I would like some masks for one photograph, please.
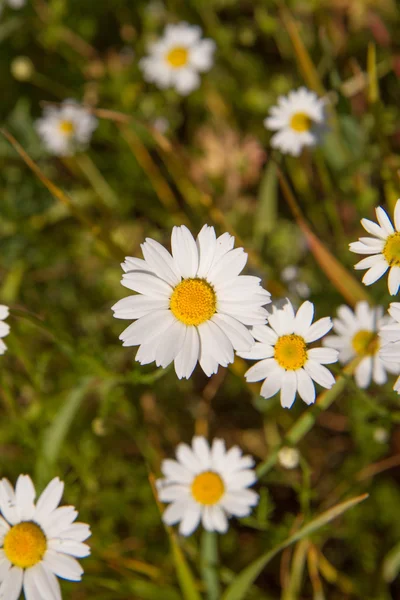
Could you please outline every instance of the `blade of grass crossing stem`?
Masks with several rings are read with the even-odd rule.
[[[337,290],[344,298],[347,302],[353,306],[360,300],[365,300],[372,304],[371,298],[361,283],[342,265],[311,230],[302,213],[286,179],[281,170],[277,166],[280,187],[298,225],[302,231],[306,239],[308,246],[322,270]]]
[[[304,526],[294,534],[289,537],[283,542],[261,556],[242,571],[234,580],[222,596],[221,600],[242,600],[246,598],[251,587],[257,578],[270,561],[281,551],[292,544],[309,536],[347,511],[366,499],[369,494],[363,494],[335,506],[314,519]]]

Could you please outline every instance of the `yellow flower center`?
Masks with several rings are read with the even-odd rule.
[[[70,136],[74,133],[75,127],[74,123],[68,120],[62,120],[59,124],[59,128],[60,132],[66,136]]]
[[[183,47],[175,47],[169,51],[166,57],[167,62],[174,68],[179,68],[183,67],[187,64],[189,55],[187,48]]]
[[[225,486],[220,476],[216,473],[211,471],[207,471],[196,476],[192,484],[191,489],[192,495],[197,502],[204,505],[215,505],[221,498],[225,491]]]
[[[287,370],[297,370],[304,366],[307,361],[307,348],[305,340],[300,336],[296,334],[287,334],[279,337],[275,345],[274,357],[280,366]]]
[[[8,560],[14,565],[23,569],[32,567],[41,561],[47,549],[47,540],[41,528],[36,523],[30,522],[22,522],[12,527],[7,533],[4,539],[3,549]]]
[[[365,330],[359,330],[354,336],[352,340],[352,344],[353,348],[358,355],[363,356],[374,355],[378,352],[380,345],[379,338],[376,332]]]
[[[383,249],[383,254],[387,262],[391,266],[400,266],[400,233],[396,232],[388,237],[386,241],[385,245]]]
[[[216,295],[212,287],[207,281],[197,278],[189,278],[184,280],[175,287],[170,299],[170,308],[175,317],[186,325],[199,325],[210,319],[216,311]]]
[[[290,126],[294,131],[299,132],[309,131],[312,126],[312,120],[307,114],[302,112],[298,112],[293,115],[290,120]]]

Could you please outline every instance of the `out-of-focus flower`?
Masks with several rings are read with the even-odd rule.
[[[35,70],[34,66],[32,62],[29,57],[25,56],[18,56],[12,60],[10,68],[11,72],[15,79],[19,81],[28,81],[32,76]]]
[[[355,265],[355,269],[368,269],[362,280],[365,285],[371,285],[384,275],[389,268],[388,283],[388,288],[391,295],[396,295],[400,285],[400,198],[396,203],[394,214],[395,229],[385,210],[381,207],[376,208],[376,216],[379,224],[365,218],[360,221],[365,230],[374,237],[362,237],[356,242],[350,243],[350,250],[356,254],[371,255],[363,259]]]
[[[60,156],[69,156],[80,150],[84,149],[89,142],[93,133],[97,126],[97,119],[91,114],[89,110],[75,101],[68,99],[63,102],[60,107],[48,106],[44,109],[43,117],[36,121],[36,128],[46,147],[51,153]]]
[[[6,4],[7,5],[14,9],[19,9],[26,5],[26,0],[0,0],[0,14]]]
[[[61,600],[61,592],[57,577],[80,582],[83,570],[76,558],[82,558],[90,555],[90,549],[84,542],[91,534],[89,526],[82,523],[74,523],[78,513],[73,506],[58,507],[63,493],[64,485],[58,478],[52,479],[35,504],[36,491],[29,476],[20,474],[14,490],[7,478],[0,481],[0,541],[1,564],[0,577],[0,598],[7,600],[18,600],[23,589],[26,600],[37,600],[44,598],[48,600]]]
[[[389,438],[389,433],[387,429],[383,427],[378,427],[374,430],[373,435],[373,437],[376,442],[381,444],[385,444],[388,442]]]
[[[4,353],[7,349],[7,347],[3,341],[2,338],[6,337],[9,334],[10,328],[8,324],[3,321],[8,317],[9,313],[9,308],[4,305],[0,305],[0,355]]]
[[[237,353],[245,359],[260,360],[245,373],[246,380],[250,382],[264,380],[259,394],[266,398],[273,397],[279,390],[281,394],[281,405],[285,408],[290,408],[294,402],[297,392],[306,404],[312,404],[315,400],[315,387],[313,381],[325,388],[330,389],[335,382],[333,374],[322,365],[336,363],[338,356],[338,351],[331,348],[316,348],[308,349],[308,344],[322,338],[332,327],[332,323],[329,317],[322,318],[312,324],[314,313],[314,305],[308,301],[304,302],[295,314],[292,304],[288,299],[281,309],[273,305],[268,320],[269,326],[256,326],[252,328],[252,333],[257,341],[250,351]]]
[[[286,96],[279,96],[277,105],[272,107],[268,117],[264,120],[264,124],[267,129],[278,132],[271,137],[271,146],[280,149],[283,153],[298,156],[304,147],[314,146],[320,143],[322,135],[326,129],[326,122],[325,99],[320,98],[313,92],[303,87],[291,92]]]
[[[358,356],[361,360],[354,373],[356,384],[362,389],[367,388],[373,380],[376,384],[383,385],[387,380],[386,371],[398,374],[400,370],[400,360],[397,365],[388,363],[380,358],[381,341],[379,335],[382,326],[388,323],[388,317],[383,317],[383,307],[379,306],[373,308],[369,306],[367,302],[361,301],[356,304],[354,313],[347,305],[340,306],[337,311],[338,317],[333,319],[333,331],[338,335],[330,335],[323,340],[323,344],[339,350],[339,361],[344,364]]]
[[[300,455],[299,451],[295,448],[285,446],[279,451],[278,456],[278,461],[281,466],[287,469],[292,469],[296,468],[299,464],[300,459]]]
[[[166,133],[170,126],[170,124],[167,118],[163,117],[157,117],[152,123],[154,128],[162,134]]]
[[[270,302],[270,294],[260,286],[260,278],[240,275],[247,261],[247,255],[242,248],[233,249],[234,238],[226,233],[217,238],[213,227],[204,225],[196,240],[185,226],[173,228],[171,240],[172,255],[156,241],[149,238],[141,246],[145,260],[127,257],[121,267],[125,272],[121,284],[137,293],[121,300],[113,306],[114,317],[135,320],[120,336],[124,346],[140,346],[135,359],[142,364],[154,362],[164,368],[173,361],[178,378],[189,378],[198,362],[207,376],[217,372],[219,365],[226,366],[234,360],[234,350],[249,350],[255,342],[248,327],[266,322],[267,311],[262,307]]]
[[[163,514],[163,520],[168,526],[180,522],[179,532],[183,535],[190,535],[198,526],[201,520],[204,528],[209,531],[226,532],[228,528],[228,520],[230,516],[243,517],[248,516],[253,508],[258,502],[258,494],[247,488],[256,482],[256,472],[252,469],[255,460],[250,456],[243,456],[240,448],[236,446],[227,451],[223,440],[214,438],[211,448],[205,437],[194,437],[191,447],[185,444],[179,444],[176,450],[176,460],[164,459],[161,469],[165,478],[157,481],[157,488],[160,501],[171,503]]]
[[[151,44],[149,48],[149,55],[141,59],[139,64],[147,81],[154,83],[162,89],[172,87],[181,95],[187,95],[200,86],[199,73],[207,71],[212,67],[215,44],[213,40],[207,39],[201,39],[201,29],[197,26],[192,26],[184,22],[178,24],[171,24],[166,27],[162,38],[156,42]]]
[[[383,326],[380,331],[380,335],[382,343],[382,347],[380,351],[380,357],[384,362],[387,369],[389,368],[398,369],[394,372],[399,373],[398,367],[400,363],[400,303],[394,302],[390,304],[388,311],[393,320],[393,322]],[[400,395],[400,376],[399,376],[393,388]]]

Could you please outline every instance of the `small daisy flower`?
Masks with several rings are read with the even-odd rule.
[[[226,233],[217,238],[213,227],[204,225],[196,240],[185,226],[173,228],[171,241],[172,255],[159,243],[148,237],[141,247],[145,260],[127,257],[122,266],[125,272],[121,284],[134,291],[136,295],[125,298],[113,305],[114,317],[122,319],[137,319],[120,336],[124,346],[140,346],[135,359],[143,365],[155,361],[157,366],[167,367],[173,360],[178,378],[189,378],[198,362],[208,377],[217,372],[219,365],[226,366],[234,360],[234,350],[249,350],[255,342],[248,326],[266,323],[267,311],[262,307],[270,302],[270,294],[260,286],[260,278],[239,275],[247,262],[247,255],[242,248],[233,249],[234,238]]]
[[[331,319],[327,317],[321,319],[312,324],[314,313],[314,305],[308,301],[304,302],[295,314],[292,304],[288,299],[281,309],[274,305],[268,321],[270,326],[256,326],[252,328],[252,333],[258,342],[248,352],[238,352],[239,356],[252,360],[260,360],[245,373],[246,381],[253,382],[264,380],[260,393],[265,398],[270,398],[281,390],[281,405],[285,408],[290,408],[294,402],[297,391],[306,404],[312,404],[315,400],[315,388],[313,380],[323,387],[329,389],[335,382],[333,375],[324,365],[337,362],[338,351],[331,348],[308,348],[308,344],[317,340],[326,334],[332,327]]]
[[[359,388],[367,388],[373,380],[376,384],[381,385],[387,381],[386,371],[393,373],[399,373],[398,365],[389,365],[380,358],[381,341],[379,335],[382,326],[388,323],[388,317],[383,317],[384,311],[381,306],[371,308],[366,301],[357,302],[354,313],[348,306],[343,305],[338,308],[337,312],[338,318],[333,319],[333,330],[337,335],[327,336],[322,343],[339,351],[339,360],[343,365],[358,356],[361,360],[354,373],[356,383]]]
[[[38,133],[48,151],[58,156],[68,156],[72,155],[78,151],[84,149],[89,142],[93,133],[97,126],[97,119],[83,106],[79,104],[74,100],[68,99],[63,102],[60,107],[48,106],[44,109],[43,117],[37,120],[35,125]]]
[[[300,454],[298,449],[286,446],[284,446],[279,450],[278,455],[278,461],[281,466],[286,469],[291,470],[297,468],[300,462]]]
[[[399,373],[400,357],[400,303],[394,302],[390,304],[388,311],[393,320],[389,323],[381,328],[380,334],[382,345],[380,352],[380,358],[385,362],[385,366],[393,369],[391,372]],[[398,377],[393,388],[400,395],[400,377]]]
[[[163,37],[149,47],[149,56],[141,59],[139,64],[147,81],[155,83],[159,87],[163,89],[173,86],[180,95],[187,95],[200,86],[199,72],[209,71],[213,64],[213,56],[215,49],[215,42],[210,39],[201,39],[201,29],[197,26],[192,26],[183,22],[178,24],[167,25]]]
[[[284,153],[299,156],[304,146],[316,146],[320,141],[323,133],[326,129],[326,121],[325,100],[320,98],[313,92],[301,86],[297,91],[292,91],[286,96],[279,96],[277,106],[273,106],[270,110],[269,116],[264,121],[264,126],[269,130],[278,132],[271,137],[271,146],[279,149]]]
[[[368,219],[362,218],[361,223],[364,229],[374,237],[362,237],[356,242],[350,243],[350,249],[353,253],[371,255],[363,259],[355,265],[355,269],[360,270],[368,269],[362,280],[365,285],[371,285],[384,275],[389,268],[388,283],[388,288],[391,295],[396,295],[400,285],[400,200],[397,200],[394,213],[395,229],[385,210],[381,207],[376,207],[376,216],[379,224]]]
[[[169,526],[180,522],[179,532],[187,537],[196,529],[201,521],[204,528],[209,531],[226,532],[228,528],[228,518],[232,516],[245,517],[249,515],[252,509],[258,502],[258,494],[247,488],[256,482],[256,473],[252,468],[255,462],[251,456],[242,456],[242,451],[236,445],[226,452],[224,440],[214,438],[211,447],[204,437],[193,437],[192,447],[182,443],[176,449],[176,460],[164,459],[161,469],[165,478],[157,481],[158,496],[161,502],[171,503],[163,514],[163,522]]]
[[[57,477],[52,480],[35,503],[36,492],[30,477],[26,475],[19,475],[16,485],[15,492],[9,481],[4,478],[0,481],[0,509],[2,516],[0,520],[0,598],[6,600],[18,600],[23,589],[26,600],[61,600],[61,592],[57,577],[80,582],[83,570],[75,557],[80,558],[90,555],[90,549],[84,542],[91,534],[88,524],[74,523],[78,513],[73,506],[58,507],[65,486]]]
[[[6,5],[14,9],[19,9],[26,5],[26,0],[0,0],[0,15],[3,8]]]
[[[10,328],[8,324],[3,321],[8,317],[9,313],[9,308],[4,305],[0,305],[0,355],[4,354],[7,349],[7,347],[3,341],[2,338],[6,337],[9,334]]]

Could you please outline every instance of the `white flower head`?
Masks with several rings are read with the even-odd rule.
[[[83,543],[91,534],[88,524],[74,523],[78,513],[73,506],[58,507],[63,493],[64,485],[57,477],[52,480],[35,503],[36,492],[30,477],[26,475],[20,475],[17,480],[15,491],[9,481],[4,478],[0,481],[0,553],[0,598],[6,600],[18,600],[23,589],[26,600],[61,600],[61,592],[57,577],[80,582],[83,570],[75,557],[80,558],[88,556],[90,552],[89,547]]]
[[[186,95],[199,87],[200,83],[199,73],[207,71],[212,67],[215,48],[215,42],[210,39],[201,39],[202,30],[197,26],[193,26],[181,21],[181,23],[167,25],[162,38],[150,46],[149,55],[141,59],[139,64],[147,81],[152,82],[162,89],[174,87],[179,94]]]
[[[12,8],[15,9],[19,9],[26,5],[26,0],[0,0],[0,15],[2,11],[4,6],[7,5]]]
[[[362,218],[361,223],[364,229],[374,237],[362,237],[356,242],[350,243],[350,250],[356,254],[370,255],[359,262],[355,265],[355,269],[360,270],[368,269],[362,280],[365,285],[371,285],[384,275],[389,268],[388,283],[388,288],[391,295],[396,295],[400,285],[400,200],[397,200],[394,213],[395,229],[385,210],[381,207],[376,207],[376,216],[379,224],[368,219]]]
[[[92,115],[88,109],[78,103],[74,100],[69,99],[64,101],[59,107],[47,106],[44,110],[43,117],[37,120],[35,124],[38,133],[48,151],[58,156],[69,156],[86,147],[90,140],[93,133],[97,126],[97,119]]]
[[[137,293],[120,301],[113,306],[114,316],[121,319],[137,319],[120,336],[124,346],[140,346],[135,359],[142,364],[154,362],[164,368],[173,361],[178,378],[189,378],[198,362],[207,376],[217,372],[219,365],[226,366],[234,360],[234,350],[249,350],[255,342],[248,326],[266,323],[267,311],[262,307],[270,302],[270,294],[261,287],[259,277],[239,275],[247,262],[247,255],[242,248],[233,249],[235,239],[227,233],[217,238],[213,227],[204,225],[196,240],[185,226],[174,227],[171,235],[172,255],[161,245],[149,237],[141,246],[144,260],[128,257],[122,265],[124,273],[121,284]]]
[[[252,469],[255,460],[249,456],[242,456],[242,451],[236,445],[227,451],[223,440],[214,438],[211,447],[204,437],[193,437],[192,447],[182,443],[176,449],[176,460],[165,459],[161,468],[165,478],[157,481],[158,496],[161,502],[171,503],[163,514],[163,522],[169,526],[180,522],[179,532],[183,535],[190,535],[198,526],[201,520],[204,528],[209,531],[226,532],[228,528],[228,520],[230,516],[243,517],[248,516],[253,508],[258,502],[258,494],[247,488],[256,482],[256,472]]]
[[[0,355],[4,354],[7,348],[2,338],[6,337],[9,334],[10,328],[8,324],[3,321],[8,317],[9,313],[9,308],[4,305],[0,305]]]
[[[324,365],[337,362],[338,351],[331,348],[308,348],[308,344],[317,340],[326,334],[332,327],[332,323],[329,317],[322,318],[312,324],[314,313],[314,306],[310,301],[303,302],[296,314],[291,303],[288,299],[282,307],[272,306],[272,312],[269,317],[268,326],[256,326],[251,330],[257,342],[248,352],[238,352],[239,356],[247,359],[260,360],[245,373],[246,381],[253,382],[264,380],[260,392],[264,398],[270,398],[281,390],[281,405],[285,408],[290,408],[294,402],[297,391],[306,404],[312,404],[315,400],[315,387],[313,381],[325,388],[330,389],[335,382],[333,375]]]
[[[392,318],[391,322],[381,328],[380,335],[382,346],[380,352],[380,357],[384,362],[387,369],[392,369],[391,372],[396,374],[400,372],[399,368],[400,362],[400,303],[392,302],[388,310],[389,314]],[[393,388],[400,395],[400,377],[398,377]]]
[[[284,153],[299,156],[303,148],[317,145],[321,140],[322,135],[326,130],[326,100],[318,97],[315,93],[302,86],[296,91],[292,91],[286,96],[279,96],[277,105],[272,107],[268,116],[264,121],[264,126],[269,130],[278,132],[271,137],[271,146],[279,149]]]
[[[337,311],[338,317],[333,319],[333,330],[337,335],[327,336],[322,343],[339,351],[339,361],[344,365],[356,357],[360,357],[360,362],[356,368],[354,375],[357,386],[363,389],[368,387],[372,380],[379,385],[383,385],[387,380],[386,370],[392,373],[398,373],[400,364],[396,365],[383,361],[380,355],[381,344],[380,333],[382,327],[389,322],[389,318],[383,315],[384,311],[381,306],[371,307],[364,300],[356,304],[354,312],[346,305],[340,306]]]
[[[287,447],[289,446],[284,446],[279,450],[278,455],[278,461],[281,466],[286,469],[291,470],[297,468],[299,464],[300,460],[300,454],[297,448]]]

